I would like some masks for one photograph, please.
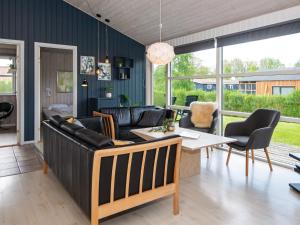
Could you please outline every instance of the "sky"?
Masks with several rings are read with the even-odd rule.
[[[270,57],[278,59],[287,67],[293,67],[296,62],[300,59],[300,33],[296,34],[289,35],[257,41],[240,44],[223,47],[223,56],[224,60],[230,60],[238,58],[244,61],[254,61],[259,62],[259,60],[263,58]],[[203,65],[213,68],[215,67],[215,49],[210,49],[208,50],[201,51],[193,53],[195,57],[202,59]]]

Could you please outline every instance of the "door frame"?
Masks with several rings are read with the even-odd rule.
[[[34,99],[35,106],[34,131],[34,142],[37,143],[40,141],[40,128],[41,116],[40,107],[41,103],[40,90],[41,90],[40,83],[40,73],[41,65],[40,58],[41,48],[52,48],[59,49],[72,50],[73,56],[72,54],[73,60],[73,112],[73,116],[77,118],[77,78],[78,74],[77,67],[77,46],[67,45],[55,44],[49,43],[35,42],[34,45],[34,79],[35,87],[34,94],[35,92]]]
[[[17,133],[17,145],[21,145],[25,144],[24,137],[24,93],[25,95],[24,86],[24,73],[25,69],[24,65],[25,49],[25,45],[23,40],[4,39],[0,39],[0,43],[3,44],[15,45],[17,47],[16,62],[17,69],[16,80],[16,86],[17,116],[17,121],[16,125]]]

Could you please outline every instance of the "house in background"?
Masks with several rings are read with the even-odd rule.
[[[290,94],[294,91],[300,89],[300,75],[278,75],[276,76],[262,76],[242,77],[238,78],[239,84],[239,90],[243,93],[262,95],[286,95]]]
[[[265,95],[286,95],[290,94],[294,91],[300,89],[300,75],[288,75],[266,76],[253,76],[241,77],[234,79],[224,79],[224,90],[238,90],[242,93],[248,94]],[[205,91],[216,91],[216,79],[194,79],[193,81],[197,90],[198,89]]]

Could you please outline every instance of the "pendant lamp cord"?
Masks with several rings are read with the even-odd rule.
[[[98,55],[98,63],[100,61],[100,57],[99,44],[99,21],[98,19],[98,23],[97,26],[98,24],[97,28],[97,32],[98,38],[97,36],[98,41],[97,41]]]
[[[162,2],[161,1],[163,0],[160,0],[160,26],[159,24],[160,28],[160,41],[161,43],[162,35],[162,18],[161,20],[162,14]]]
[[[106,56],[108,56],[108,37],[107,24],[106,25],[106,31],[105,29],[106,33]]]

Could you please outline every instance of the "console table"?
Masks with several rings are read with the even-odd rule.
[[[300,192],[300,183],[290,183],[289,185],[290,187],[298,192]],[[300,161],[300,153],[290,153],[289,156],[299,161]],[[300,173],[300,165],[296,165],[295,169],[294,167],[295,172]]]

